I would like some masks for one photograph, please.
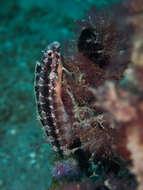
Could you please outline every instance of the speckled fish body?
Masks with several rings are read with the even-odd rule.
[[[60,129],[59,118],[61,121],[64,114],[62,110],[65,109],[61,106],[63,106],[61,98],[61,86],[62,70],[62,66],[60,50],[60,45],[58,42],[54,42],[50,44],[49,44],[45,50],[43,51],[43,55],[44,55],[41,63],[38,62],[36,65],[36,69],[35,74],[36,72],[35,81],[35,92],[37,105],[38,113],[40,117],[40,120],[43,126],[49,141],[53,147],[55,151],[56,151],[61,155],[63,155],[63,150],[65,149],[63,140],[62,135],[65,132]]]

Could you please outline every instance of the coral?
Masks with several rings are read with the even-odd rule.
[[[70,155],[68,154],[73,153],[81,157],[84,153],[88,155],[86,159],[98,157],[100,161],[108,158],[113,159],[117,156],[115,135],[116,131],[113,120],[102,106],[99,106],[96,98],[96,91],[99,87],[103,86],[108,79],[114,81],[118,84],[123,77],[123,73],[131,61],[130,59],[131,45],[131,34],[133,34],[133,29],[132,24],[126,24],[126,14],[125,9],[121,4],[117,4],[116,6],[98,9],[93,9],[89,12],[90,16],[86,20],[79,22],[80,34],[77,39],[77,47],[70,47],[70,55],[65,53],[63,62],[60,49],[56,50],[51,43],[44,52],[44,57],[40,66],[37,66],[36,84],[35,88],[37,100],[37,105],[41,121],[43,125],[49,140],[51,141],[55,150],[58,149],[61,156]],[[111,8],[115,8],[113,12],[110,11]],[[50,50],[50,58],[48,53]]]
[[[95,90],[104,85],[107,80],[111,80],[117,83],[122,79],[123,73],[131,61],[130,62],[131,42],[131,34],[133,31],[133,26],[126,24],[124,8],[118,3],[114,8],[113,12],[110,11],[111,7],[98,9],[93,9],[87,14],[90,15],[87,19],[78,22],[79,26],[77,30],[80,34],[77,39],[77,46],[75,49],[71,46],[69,54],[65,54],[64,68],[62,86],[62,99],[66,111],[70,117],[72,128],[73,141],[69,147],[69,149],[79,148],[86,152],[88,151],[92,157],[100,157],[100,160],[109,157],[113,160],[117,153],[115,147],[115,135],[116,131],[111,116],[110,118],[102,106],[97,106],[96,94]]]
[[[121,80],[121,85],[114,84],[109,82],[104,86],[100,89],[98,89],[97,95],[101,106],[111,114],[116,124],[117,134],[117,148],[118,150],[124,158],[131,160],[132,164],[131,166],[131,170],[136,176],[137,180],[139,184],[137,190],[143,190],[143,169],[142,165],[143,159],[143,103],[143,86],[142,82],[143,70],[143,64],[142,60],[143,54],[143,46],[142,33],[143,25],[141,20],[143,19],[142,12],[143,14],[142,7],[142,3],[140,7],[140,3],[143,1],[134,2],[136,1],[132,1],[129,5],[130,10],[130,14],[127,20],[128,24],[132,24],[136,31],[133,36],[133,42],[131,55],[131,59],[132,63],[129,68],[125,71],[124,82],[123,84]]]
[[[131,92],[123,88],[115,86],[113,83],[107,83],[104,87],[97,92],[97,93],[99,97],[99,102],[102,102],[102,107],[103,105],[104,109],[108,110],[114,119],[116,126],[117,134],[116,132],[117,138],[116,136],[117,141],[116,144],[118,151],[124,158],[132,161],[133,166],[131,170],[135,175],[136,173],[137,180],[139,181],[140,185],[138,189],[141,190],[143,187],[142,181],[143,179],[143,170],[142,166],[143,156],[143,132],[142,134],[143,128],[143,124],[142,126],[143,120],[143,94],[141,93],[136,94],[137,92],[136,88],[134,87],[133,86],[135,94],[131,91]]]

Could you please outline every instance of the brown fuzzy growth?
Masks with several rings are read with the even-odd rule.
[[[78,147],[85,151],[89,151],[94,156],[95,154],[102,159],[110,157],[112,159],[117,153],[115,146],[116,142],[114,133],[116,133],[115,126],[112,117],[109,116],[103,107],[98,105],[96,91],[98,88],[103,86],[107,80],[112,80],[119,84],[125,70],[130,62],[131,42],[131,32],[133,32],[131,25],[127,24],[125,18],[126,14],[125,9],[121,4],[117,4],[117,6],[113,6],[113,12],[110,11],[111,7],[105,9],[105,7],[98,10],[93,8],[87,15],[91,15],[87,19],[78,22],[79,26],[77,31],[81,30],[77,40],[77,48],[71,45],[70,52],[65,55],[64,67],[62,85],[62,99],[66,111],[70,117],[72,125],[73,140],[70,147],[78,148],[71,145],[76,141],[78,141]]]
[[[136,178],[139,184],[137,189],[142,190],[143,188],[143,145],[143,82],[142,84],[143,78],[143,38],[142,34],[143,30],[143,21],[142,23],[143,15],[142,17],[143,9],[142,10],[143,0],[137,1],[131,0],[129,4],[128,9],[130,14],[127,18],[127,24],[131,24],[134,28],[133,42],[131,55],[131,59],[132,63],[129,68],[125,72],[124,81],[123,85],[119,86],[109,82],[104,86],[98,90],[97,95],[101,106],[107,111],[111,114],[114,119],[116,125],[117,135],[116,140],[117,138],[116,146],[118,151],[123,157],[132,161],[132,165],[131,170],[136,176]]]

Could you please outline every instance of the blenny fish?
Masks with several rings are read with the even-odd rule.
[[[55,41],[47,46],[45,50],[43,52],[43,57],[41,63],[37,62],[36,66],[35,77],[35,91],[37,106],[38,114],[39,116],[45,132],[48,137],[48,140],[51,144],[56,152],[58,152],[62,157],[65,153],[67,149],[66,147],[67,145],[66,140],[67,138],[69,139],[71,135],[71,129],[69,119],[64,108],[64,106],[61,97],[61,89],[62,71],[63,69],[61,55],[60,51],[61,47],[60,48],[60,43]]]

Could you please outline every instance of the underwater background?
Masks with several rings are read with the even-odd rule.
[[[67,39],[72,39],[74,35],[74,29],[75,25],[74,21],[83,18],[86,11],[93,5],[99,6],[104,4],[107,5],[112,2],[117,2],[117,0],[87,0],[83,1],[79,0],[42,0],[38,1],[30,0],[29,1],[23,0],[1,0],[0,7],[0,74],[0,126],[0,190],[45,190],[50,186],[51,180],[51,163],[54,157],[54,155],[49,145],[44,142],[43,132],[40,127],[40,124],[37,118],[35,100],[33,86],[34,80],[35,62],[41,58],[41,50],[44,49],[47,44],[55,40],[62,42]]]

